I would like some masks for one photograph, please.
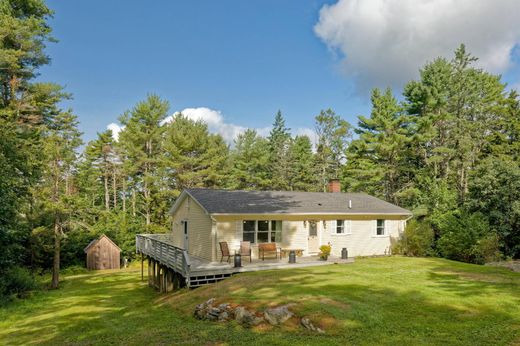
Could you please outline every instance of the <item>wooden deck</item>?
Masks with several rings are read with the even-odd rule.
[[[136,236],[136,251],[146,256],[153,266],[153,271],[152,276],[156,277],[156,271],[155,267],[157,262],[159,266],[157,275],[160,275],[161,268],[164,267],[182,276],[187,287],[195,287],[216,282],[224,279],[234,274],[245,272],[267,270],[297,268],[335,264],[339,264],[352,263],[355,259],[351,258],[345,260],[335,257],[330,257],[326,262],[315,256],[296,257],[296,263],[288,263],[288,258],[278,259],[271,259],[263,261],[255,258],[251,263],[248,258],[242,258],[242,267],[234,267],[232,257],[230,263],[226,262],[211,262],[203,259],[188,255],[187,251],[173,245],[168,234],[142,234]],[[151,272],[149,268],[149,277]],[[154,279],[153,282],[158,281]]]

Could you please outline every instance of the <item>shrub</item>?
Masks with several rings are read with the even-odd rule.
[[[398,240],[392,244],[392,254],[399,254],[407,256],[431,256],[435,255],[434,248],[434,233],[428,221],[423,221],[413,220],[408,223],[404,232]]]
[[[37,288],[37,284],[32,275],[30,271],[25,268],[21,267],[12,267],[5,272],[3,276],[4,276],[0,284],[0,293],[1,299],[4,303],[14,297],[24,297],[28,292]]]
[[[320,253],[319,255],[321,259],[325,259],[325,260],[330,256],[331,250],[331,246],[329,245],[323,245],[318,249],[320,249]]]
[[[501,259],[500,244],[498,236],[496,233],[491,233],[480,238],[477,242],[472,248],[471,253],[474,258],[474,263],[482,264],[497,261]]]
[[[446,214],[438,221],[440,236],[437,243],[437,247],[441,256],[455,260],[472,263],[483,263],[483,258],[492,253],[493,241],[490,237],[489,225],[486,218],[481,213],[470,213],[458,210]]]

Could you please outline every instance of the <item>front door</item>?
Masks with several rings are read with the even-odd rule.
[[[315,221],[309,221],[309,225],[308,246],[308,251],[310,254],[318,252],[319,248],[318,227],[318,223]]]
[[[184,232],[184,249],[187,250],[188,250],[188,222],[186,219],[184,222],[183,234]]]

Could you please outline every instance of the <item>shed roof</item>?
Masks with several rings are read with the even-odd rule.
[[[413,215],[410,211],[372,196],[362,193],[334,193],[312,192],[278,191],[257,191],[235,190],[203,189],[186,189],[185,192],[192,197],[210,214],[378,214]]]
[[[98,243],[101,239],[105,238],[114,246],[121,251],[121,250],[118,245],[113,242],[109,237],[104,234],[102,234],[99,238],[92,240],[84,249],[85,254],[87,252],[89,248]]]

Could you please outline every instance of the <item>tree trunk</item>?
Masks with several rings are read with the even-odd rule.
[[[59,223],[59,219],[57,215],[55,215],[54,228],[54,249],[53,264],[52,275],[51,288],[54,289],[58,288],[59,282],[60,258],[61,236],[61,232]]]
[[[122,207],[123,213],[126,213],[126,178],[124,175],[122,178]]]
[[[114,210],[117,209],[117,188],[116,173],[116,169],[114,165],[113,172],[112,180],[113,196],[113,204]]]
[[[135,188],[132,188],[132,216],[135,217],[136,215],[136,197]]]
[[[106,211],[109,211],[110,198],[109,194],[108,183],[108,176],[107,172],[105,172],[104,176],[104,180],[105,198],[105,205]]]

